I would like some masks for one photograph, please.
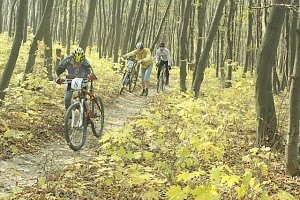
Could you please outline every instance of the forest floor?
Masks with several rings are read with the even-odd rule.
[[[62,87],[55,86],[46,94],[35,99],[32,90],[30,96],[35,102],[28,102],[28,106],[13,103],[6,107],[6,112],[0,111],[0,134],[6,135],[6,139],[0,136],[0,196],[17,192],[25,187],[24,194],[43,196],[47,192],[51,192],[59,190],[58,195],[69,195],[70,199],[77,199],[69,193],[75,193],[82,197],[82,191],[76,191],[76,188],[90,189],[85,191],[87,196],[94,192],[96,196],[104,190],[106,199],[122,199],[148,189],[150,194],[156,194],[149,186],[160,192],[159,199],[167,199],[165,196],[168,185],[163,182],[161,187],[156,187],[146,182],[135,185],[126,190],[127,185],[122,182],[118,185],[105,186],[96,184],[99,177],[111,177],[105,172],[110,166],[112,172],[119,176],[119,166],[121,162],[116,161],[111,163],[102,163],[101,156],[113,157],[105,147],[93,135],[88,129],[88,138],[82,150],[75,152],[68,147],[63,136],[63,121],[64,111]],[[157,93],[153,79],[148,97],[141,97],[139,85],[132,94],[126,91],[124,95],[118,95],[118,85],[120,77],[116,76],[110,80],[106,81],[110,88],[101,83],[100,91],[105,107],[105,135],[114,135],[114,131],[127,128],[125,125],[142,112],[152,108],[154,112],[147,115],[152,120],[164,120],[170,130],[164,141],[160,137],[155,142],[155,135],[159,135],[159,128],[149,132],[149,137],[145,137],[145,131],[132,131],[133,139],[143,141],[138,150],[133,148],[132,152],[152,152],[161,156],[149,160],[138,158],[131,161],[125,159],[123,167],[127,170],[131,165],[136,166],[141,165],[143,170],[149,170],[157,162],[167,162],[169,167],[174,167],[174,160],[181,159],[173,156],[174,150],[186,143],[176,143],[178,134],[177,126],[182,118],[175,108],[169,109],[167,104],[180,104],[180,95],[172,94],[178,84],[178,78],[172,81],[163,93]],[[198,121],[207,120],[207,124],[198,127],[203,128],[195,132],[210,134],[219,128],[218,142],[223,143],[226,151],[223,156],[222,163],[227,164],[231,169],[242,177],[245,169],[258,168],[254,165],[246,164],[243,160],[245,156],[249,156],[255,140],[254,109],[254,105],[250,104],[253,100],[253,96],[245,97],[245,91],[249,91],[252,85],[246,83],[241,87],[237,87],[231,90],[216,90],[219,92],[212,92],[215,86],[205,83],[210,86],[204,90],[204,98],[197,102],[188,98],[184,99],[181,106],[193,115],[196,120],[191,122],[191,126]],[[289,177],[285,172],[285,168],[283,160],[284,150],[274,153],[274,158],[267,159],[269,173],[263,176],[258,173],[264,184],[262,188],[267,189],[270,195],[274,195],[281,191],[287,191],[297,198],[290,198],[284,193],[271,199],[295,199],[300,198],[300,177]],[[202,152],[199,157],[199,169],[208,170],[217,164],[216,160],[202,162]],[[162,166],[161,171],[153,172],[153,177],[165,177],[167,166]],[[222,199],[234,199],[235,189],[231,188],[232,196],[229,197],[225,190],[222,195]],[[175,171],[167,179],[174,180],[180,172]],[[152,141],[158,148],[150,149],[144,143],[148,145]],[[52,187],[43,188],[44,177],[48,177],[46,182]],[[29,138],[24,138],[21,134],[27,132],[33,133]],[[171,97],[167,103],[163,95],[167,93]],[[12,138],[9,130],[15,131],[17,136]],[[69,183],[74,177],[78,178],[78,183]],[[101,171],[95,167],[95,159],[100,166]],[[219,127],[223,120],[228,120],[223,127]],[[140,119],[138,123],[144,123],[145,127],[148,123]],[[131,126],[135,129],[140,129],[136,124]],[[208,80],[215,82],[219,80],[213,78]],[[128,144],[134,143],[130,137]],[[45,99],[52,96],[53,101]],[[194,134],[192,128],[188,134]],[[153,108],[158,104],[160,109]],[[23,94],[24,101],[28,97]],[[198,111],[198,106],[204,109]],[[157,126],[164,127],[159,122]],[[30,198],[34,199],[44,199],[42,198]],[[164,119],[161,115],[167,116]],[[68,174],[70,170],[73,174]],[[112,197],[115,193],[119,194]],[[77,184],[81,184],[79,188]]]
[[[96,155],[95,150],[99,144],[98,139],[94,137],[90,128],[88,130],[88,135],[87,140],[83,148],[79,151],[75,152],[68,147],[63,136],[63,112],[57,112],[57,106],[63,111],[63,100],[61,95],[59,98],[57,101],[60,105],[45,105],[45,107],[40,109],[44,124],[34,124],[35,130],[40,132],[40,136],[28,143],[27,148],[24,144],[19,144],[19,148],[22,149],[22,152],[14,155],[9,151],[4,150],[3,148],[0,163],[0,194],[10,192],[18,186],[20,187],[29,186],[35,184],[39,178],[44,176],[51,172],[62,170],[66,164],[78,159],[88,160]],[[108,102],[104,102],[105,110],[105,122],[104,133],[109,131],[109,130],[122,127],[132,117],[143,110],[147,108],[148,103],[153,97],[158,95],[154,83],[149,90],[149,95],[146,97],[140,97],[140,89],[139,85],[132,94],[127,91],[123,92],[124,94],[116,97],[111,96]],[[15,117],[13,117],[14,114],[1,113],[2,122],[4,120],[10,121],[10,127],[25,129],[31,129],[33,127],[25,122],[21,122]],[[168,86],[164,92],[171,91]]]

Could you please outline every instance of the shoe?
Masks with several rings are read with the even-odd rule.
[[[146,88],[145,91],[144,96],[148,96],[148,88]]]
[[[141,92],[140,96],[144,96],[145,92],[145,89],[143,89],[142,94]]]

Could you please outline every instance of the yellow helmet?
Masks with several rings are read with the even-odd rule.
[[[84,50],[80,47],[79,47],[72,52],[72,56],[75,62],[83,62],[83,61],[85,57]]]

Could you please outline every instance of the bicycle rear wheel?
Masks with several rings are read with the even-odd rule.
[[[93,115],[91,119],[92,123],[91,124],[92,131],[95,136],[97,137],[101,137],[103,133],[104,123],[104,108],[102,100],[98,95],[96,98],[92,100],[92,107]]]
[[[130,93],[133,92],[136,86],[137,78],[137,74],[135,70],[132,70],[131,74],[130,75],[129,87],[129,91]]]
[[[75,151],[80,150],[83,146],[86,140],[87,132],[87,123],[85,115],[83,110],[82,110],[79,102],[72,104],[68,109],[65,115],[64,120],[64,133],[67,143],[71,149]]]

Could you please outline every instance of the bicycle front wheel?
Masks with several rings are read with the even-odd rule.
[[[121,82],[121,87],[119,91],[120,96],[123,92],[125,87],[128,85],[129,81],[129,75],[130,75],[128,71],[126,71],[123,76]]]
[[[157,93],[159,93],[162,89],[163,79],[162,72],[161,72],[157,81]]]
[[[101,137],[103,133],[104,123],[104,108],[103,103],[100,97],[98,95],[96,98],[92,100],[92,105],[93,115],[91,119],[92,123],[91,124],[92,131],[95,136],[97,137]]]
[[[135,70],[134,69],[131,73],[130,77],[129,86],[129,92],[133,92],[136,86],[137,78],[137,74]]]
[[[87,132],[87,123],[85,115],[83,109],[80,104],[79,102],[72,104],[68,109],[65,115],[64,122],[64,133],[67,143],[71,149],[75,151],[80,150],[83,146],[86,140]]]

